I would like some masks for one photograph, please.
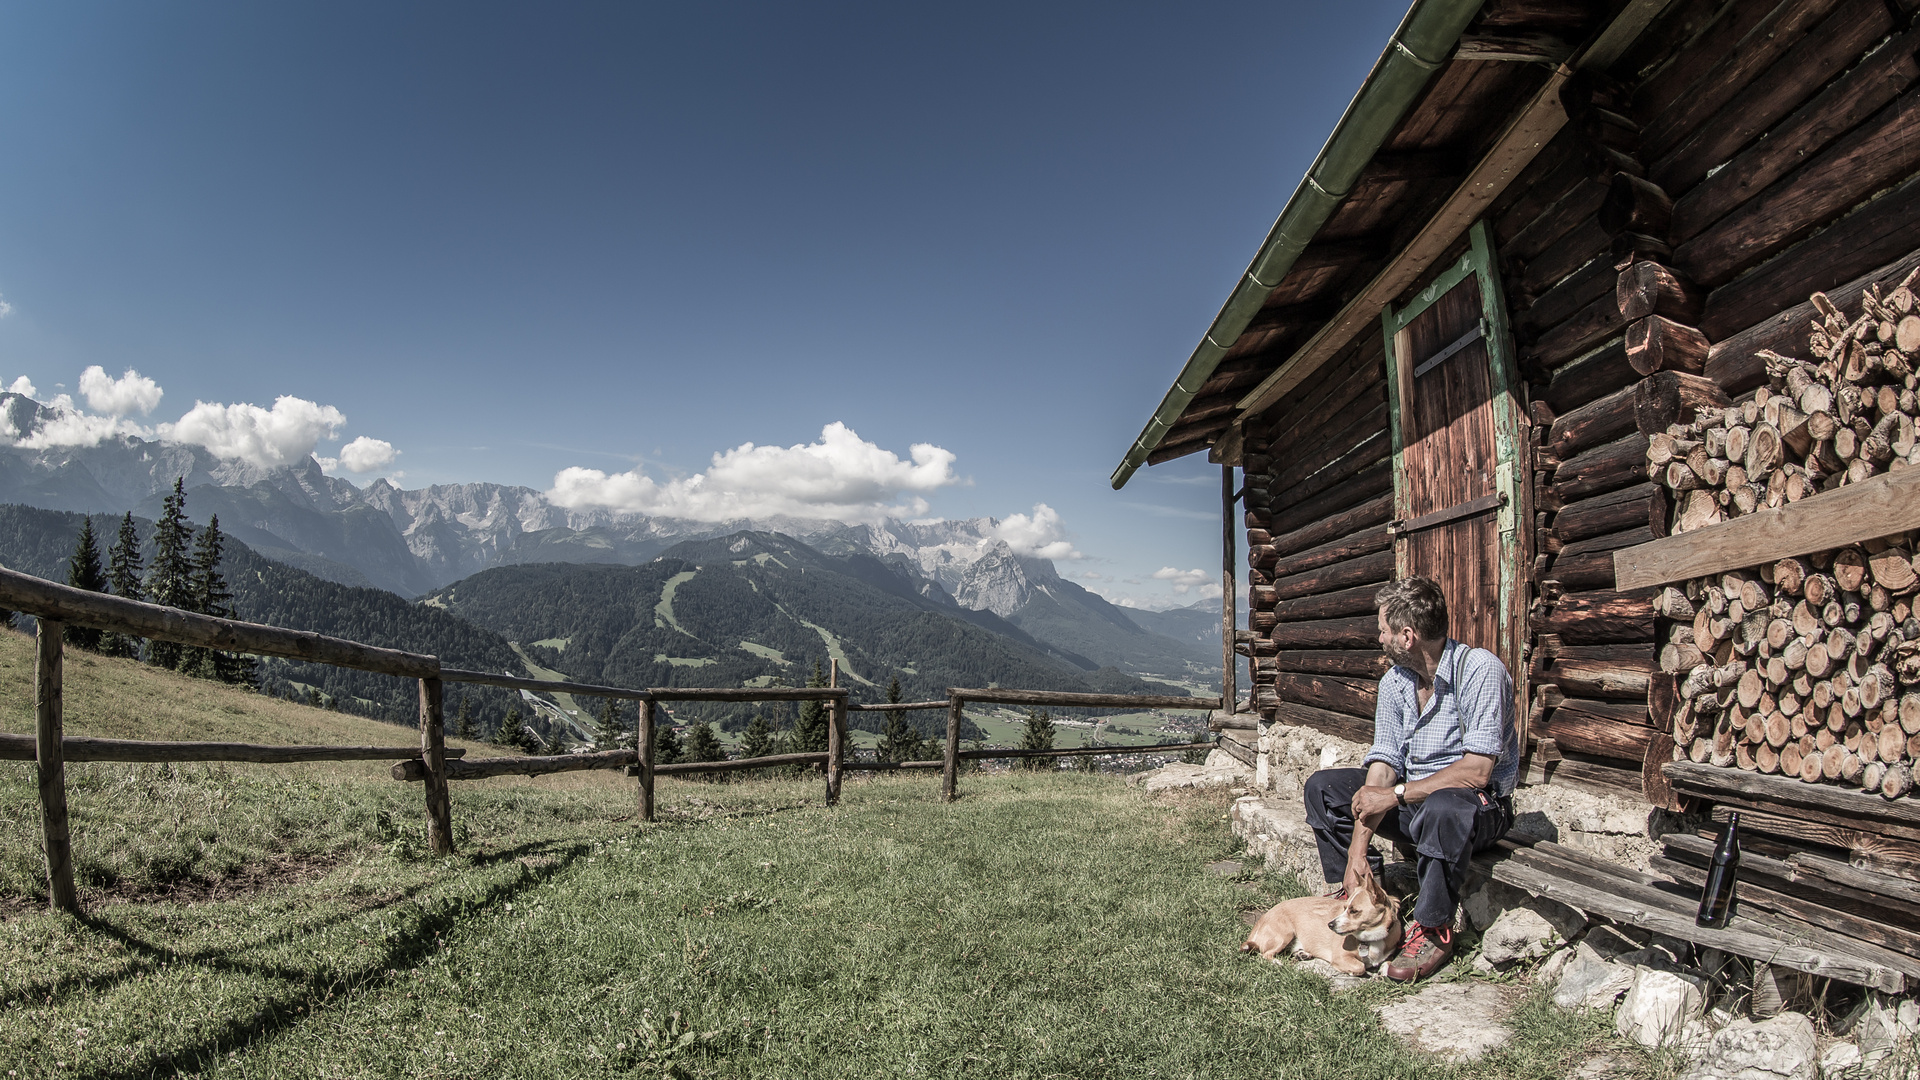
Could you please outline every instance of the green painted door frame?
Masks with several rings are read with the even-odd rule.
[[[1402,330],[1453,288],[1471,277],[1479,284],[1482,310],[1481,328],[1489,363],[1495,438],[1495,490],[1505,498],[1499,510],[1501,608],[1497,623],[1502,656],[1514,677],[1519,702],[1524,702],[1524,636],[1530,539],[1521,523],[1530,522],[1529,473],[1520,460],[1528,427],[1504,292],[1493,252],[1489,226],[1483,219],[1471,226],[1468,250],[1402,309],[1388,305],[1381,316],[1386,347],[1389,420],[1393,451],[1396,520],[1406,520],[1411,503],[1404,463],[1406,397],[1413,389],[1413,367],[1400,354]],[[1395,540],[1399,574],[1409,573],[1406,543]]]

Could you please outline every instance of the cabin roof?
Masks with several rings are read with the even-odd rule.
[[[1631,0],[1625,5],[1556,0],[1416,0],[1243,275],[1111,479],[1117,490],[1138,468],[1209,450],[1226,438],[1235,421],[1286,399],[1257,391],[1334,320],[1368,290],[1442,208],[1453,204],[1493,148],[1527,108],[1583,62],[1603,68],[1618,58],[1666,0]]]

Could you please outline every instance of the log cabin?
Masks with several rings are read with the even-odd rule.
[[[1229,296],[1111,478],[1116,490],[1141,468],[1200,453],[1221,466],[1230,596],[1242,572],[1251,627],[1236,632],[1227,604],[1224,646],[1250,658],[1253,718],[1368,742],[1380,674],[1372,593],[1398,574],[1434,576],[1452,600],[1452,637],[1496,651],[1515,678],[1527,784],[1573,785],[1708,819],[1739,811],[1779,876],[1769,912],[1920,977],[1920,809],[1906,798],[1920,744],[1920,644],[1913,534],[1920,526],[1920,458],[1913,456],[1920,283],[1920,0],[1416,0]],[[1630,893],[1653,879],[1621,883],[1566,852],[1536,852],[1515,884]],[[1677,834],[1659,859],[1668,888],[1696,874],[1699,837]],[[1807,656],[1847,677],[1810,675]]]

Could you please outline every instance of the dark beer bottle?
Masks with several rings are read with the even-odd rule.
[[[1739,814],[1731,813],[1711,858],[1696,920],[1697,926],[1716,929],[1725,928],[1730,917],[1736,870],[1740,860],[1738,837]]]

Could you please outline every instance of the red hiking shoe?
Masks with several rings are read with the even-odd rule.
[[[1411,921],[1408,933],[1398,953],[1388,964],[1385,970],[1387,977],[1396,981],[1409,982],[1425,978],[1447,964],[1454,952],[1453,932],[1449,926],[1429,927]]]

